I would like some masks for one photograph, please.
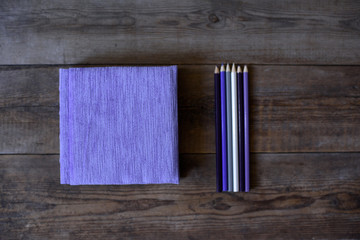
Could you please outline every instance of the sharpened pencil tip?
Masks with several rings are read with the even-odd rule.
[[[244,72],[248,72],[248,69],[246,64],[244,67]]]
[[[230,72],[230,67],[228,63],[226,66],[226,72]]]
[[[236,72],[236,68],[234,63],[233,63],[231,71],[234,72]]]
[[[242,72],[240,64],[237,68],[237,73],[241,73]]]
[[[225,68],[223,64],[222,63],[220,70],[222,72],[226,71],[225,70]]]
[[[217,74],[219,73],[219,69],[218,66],[215,66],[215,70],[214,73]]]

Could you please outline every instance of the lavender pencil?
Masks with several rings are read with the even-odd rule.
[[[239,147],[238,145],[239,153],[239,189],[241,192],[245,191],[244,160],[244,111],[243,84],[243,74],[240,66],[239,65],[237,69],[238,93],[238,136],[239,142],[238,140]]]
[[[219,68],[215,65],[214,78],[215,99],[216,117],[215,115],[216,143],[216,191],[221,193],[222,189],[222,185],[221,166],[222,162],[221,157],[222,157],[221,138],[221,108],[220,87],[220,77]]]
[[[231,75],[230,68],[229,64],[227,64],[226,69],[226,101],[227,121],[227,148],[228,152],[227,152],[228,182],[228,191],[232,192],[233,190],[233,177],[232,150],[232,119],[231,90]]]
[[[250,153],[249,142],[249,105],[248,98],[249,100],[248,87],[248,69],[246,65],[244,67],[243,79],[244,105],[244,149],[245,155],[244,155],[245,175],[245,192],[249,192],[250,188],[250,168],[249,163],[250,165],[249,158]]]
[[[222,191],[228,191],[227,166],[227,129],[226,125],[227,125],[226,104],[226,76],[225,69],[224,65],[221,65],[220,72],[220,81],[221,113],[221,125],[222,155]]]

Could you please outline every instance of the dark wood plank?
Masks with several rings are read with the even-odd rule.
[[[317,152],[360,151],[360,83],[358,79],[360,72],[360,67],[312,66],[266,66],[256,65],[250,67],[251,137],[251,152]],[[0,153],[59,153],[58,126],[59,122],[58,115],[59,108],[58,97],[58,67],[21,67],[0,67],[0,134],[3,138],[0,142]],[[180,65],[179,70],[179,125],[180,153],[211,153],[215,152],[214,143],[214,107],[212,74],[213,66],[203,65]]]
[[[210,0],[197,2],[191,0],[151,1],[144,0],[138,1],[127,0],[123,1],[112,0],[108,1],[89,0],[85,1],[48,1],[33,0],[29,1],[18,0],[14,1],[0,1],[0,50],[1,54],[0,65],[17,64],[131,64],[135,63],[150,64],[191,64],[216,63],[228,60],[256,64],[262,63],[273,64],[360,64],[360,37],[359,18],[360,2],[355,0],[340,1],[334,0],[308,1],[297,0],[291,1],[274,0],[270,2],[265,0],[225,1]]]
[[[0,230],[3,239],[96,239],[100,238],[109,239],[129,238],[136,239],[228,239],[240,238],[251,239],[360,239],[360,204],[359,153],[327,154],[252,154],[251,159],[251,171],[252,189],[250,193],[215,193],[215,155],[180,155],[180,185],[75,186],[59,185],[59,155],[17,155],[0,155],[0,187],[1,191]]]
[[[43,68],[1,67],[0,74],[0,137],[1,135],[0,148],[2,153],[18,153],[20,152],[31,153],[35,152],[40,153],[50,153],[59,151],[59,141],[58,137],[59,131],[59,126],[58,79],[58,68]]]

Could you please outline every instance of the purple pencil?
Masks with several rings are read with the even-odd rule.
[[[238,91],[238,135],[239,163],[239,191],[241,192],[245,191],[245,181],[244,160],[244,108],[243,87],[243,76],[242,71],[240,66],[238,66],[237,71],[237,77],[238,85],[237,83]]]
[[[249,109],[248,78],[248,69],[246,65],[244,67],[243,77],[243,81],[244,105],[244,148],[245,156],[244,154],[245,176],[245,192],[249,192],[250,188],[250,168],[249,163],[250,165],[249,157],[250,153],[249,142]]]
[[[221,132],[221,107],[220,86],[220,77],[219,68],[215,65],[214,78],[215,100],[215,105],[216,111],[215,122],[216,128],[215,126],[216,132],[216,191],[221,193],[222,189],[222,172],[221,167],[222,163]]]
[[[221,130],[222,150],[223,148],[222,155],[222,191],[228,191],[228,183],[227,156],[227,130],[226,123],[227,125],[226,108],[226,76],[225,69],[224,65],[221,65],[220,72],[220,84],[221,106]]]

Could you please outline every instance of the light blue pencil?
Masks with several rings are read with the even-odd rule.
[[[239,192],[239,161],[238,146],[239,148],[238,139],[238,107],[237,98],[238,100],[237,91],[237,75],[236,71],[235,64],[232,65],[231,74],[231,87],[232,95],[231,93],[232,101],[232,147],[233,153],[232,151],[233,163],[233,191],[235,192]]]
[[[231,86],[231,73],[229,64],[227,64],[226,69],[226,100],[227,120],[227,147],[228,155],[227,153],[228,173],[228,191],[231,192],[233,191],[233,166],[232,145],[233,147],[232,140],[232,102],[231,93],[232,95]]]

